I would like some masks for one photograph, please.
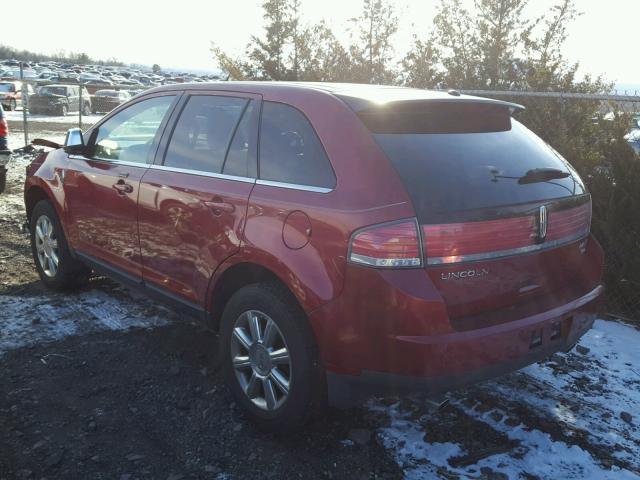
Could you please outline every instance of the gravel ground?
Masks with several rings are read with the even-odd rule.
[[[23,220],[22,187],[26,158],[19,158],[11,164],[7,191],[0,200],[0,480],[21,478],[48,479],[176,479],[295,478],[537,479],[570,478],[616,479],[640,478],[640,369],[636,367],[640,354],[640,332],[631,326],[600,320],[576,350],[485,384],[449,394],[449,406],[434,412],[422,398],[378,399],[356,410],[329,410],[327,417],[289,439],[266,435],[254,430],[234,404],[218,373],[210,369],[215,350],[215,335],[197,323],[99,276],[78,293],[63,295],[44,290],[33,268],[26,235],[20,231]],[[53,129],[35,135],[60,141],[61,132]],[[9,143],[19,147],[21,134],[13,132]]]

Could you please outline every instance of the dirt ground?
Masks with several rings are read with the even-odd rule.
[[[435,413],[422,398],[375,400],[359,409],[329,411],[327,416],[293,437],[281,438],[255,431],[234,404],[218,373],[210,369],[216,346],[215,335],[196,322],[101,277],[94,278],[79,293],[57,294],[43,289],[34,270],[27,237],[20,229],[24,220],[21,193],[27,156],[12,163],[7,191],[0,196],[0,479],[161,479],[328,478],[502,479],[590,478],[599,479],[640,478],[640,370],[636,367],[640,352],[640,331],[614,322],[600,321],[575,352],[555,355],[547,361],[503,378],[448,395],[451,404]],[[61,131],[41,131],[40,136],[60,140]]]

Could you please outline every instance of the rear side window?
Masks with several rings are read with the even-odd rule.
[[[263,106],[260,135],[259,164],[260,179],[306,186],[329,188],[335,187],[336,181],[335,175],[322,146],[313,128],[307,119],[299,110],[284,104],[272,102],[264,102]]]
[[[201,96],[197,95],[189,98],[178,120],[170,140],[164,160],[164,166],[214,173],[221,173],[226,153],[237,125],[248,103],[248,99],[222,96]]]

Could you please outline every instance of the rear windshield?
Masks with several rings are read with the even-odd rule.
[[[374,137],[393,164],[410,196],[419,219],[422,223],[447,221],[451,213],[471,210],[488,209],[586,194],[583,184],[573,169],[536,135],[511,117],[507,125],[495,114],[489,119],[490,126],[483,131],[478,118],[468,119],[458,117],[459,123],[450,129],[455,132],[473,131],[477,133],[415,133],[420,127],[410,126],[404,134],[401,128],[387,128],[391,133],[374,133]],[[561,178],[537,178],[533,174],[541,169],[553,169]],[[450,119],[446,123],[451,125],[454,120]],[[429,126],[426,131],[434,131]]]

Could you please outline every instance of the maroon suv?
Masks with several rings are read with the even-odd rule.
[[[182,84],[152,89],[117,108],[85,133],[70,130],[64,147],[38,157],[30,167],[24,194],[36,267],[44,284],[61,289],[79,285],[93,269],[167,300],[219,326],[221,360],[231,391],[253,420],[265,428],[287,430],[300,425],[328,399],[344,405],[373,394],[419,391],[433,393],[516,369],[571,346],[590,328],[600,305],[603,253],[590,233],[591,198],[579,176],[560,155],[512,117],[519,105],[457,94],[401,88],[342,84],[226,83]]]

